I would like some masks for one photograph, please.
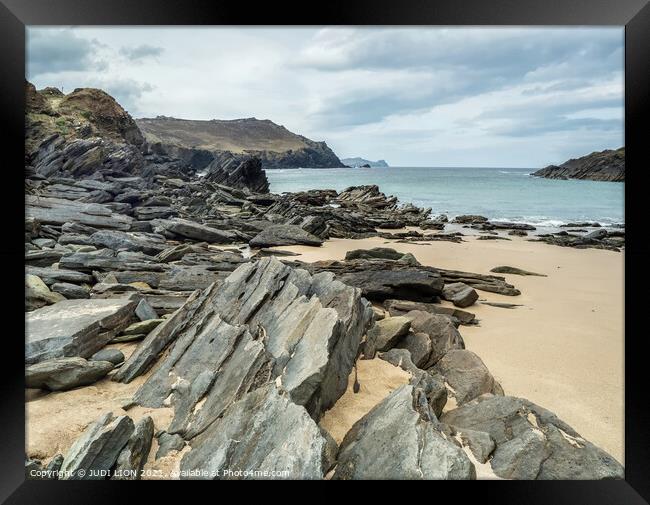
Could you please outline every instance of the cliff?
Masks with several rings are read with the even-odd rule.
[[[624,182],[625,178],[625,148],[623,147],[616,150],[606,150],[599,152],[595,152],[580,158],[570,160],[558,166],[552,165],[539,170],[533,173],[534,176],[556,179],[581,179],[599,181]]]
[[[154,150],[188,160],[198,170],[208,165],[213,157],[229,152],[236,157],[254,156],[260,158],[263,168],[294,168],[303,167],[324,168],[343,167],[344,165],[325,142],[317,142],[296,134],[269,120],[260,120],[253,118],[230,120],[188,120],[159,116],[155,118],[144,118],[135,120],[148,142]]]

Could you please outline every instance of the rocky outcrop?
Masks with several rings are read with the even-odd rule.
[[[565,480],[624,479],[624,468],[612,457],[586,440],[551,412],[527,400],[515,397],[484,395],[442,415],[441,421],[461,432],[470,430],[488,433],[496,444],[490,463],[493,470],[497,476],[509,479],[536,479],[541,480],[558,479]]]
[[[324,242],[319,237],[315,236],[298,226],[292,225],[273,225],[266,228],[254,237],[249,243],[250,247],[260,248],[290,245],[300,245],[319,246]]]
[[[577,159],[572,159],[558,166],[552,165],[539,170],[531,174],[534,176],[555,179],[584,179],[598,181],[625,182],[625,148],[623,147],[616,150],[606,150],[599,152],[595,152]]]
[[[463,450],[452,442],[440,429],[440,424],[431,410],[422,390],[406,385],[396,390],[358,421],[346,435],[340,447],[334,479],[407,479],[464,480],[477,478],[475,468]]]
[[[384,160],[372,161],[368,160],[358,157],[348,158],[341,159],[342,163],[350,167],[356,168],[357,167],[364,167],[367,165],[368,168],[385,168],[389,167],[388,163]]]

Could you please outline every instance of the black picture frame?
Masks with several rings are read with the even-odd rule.
[[[426,25],[625,25],[625,141],[628,170],[625,188],[626,239],[625,262],[625,462],[626,481],[495,482],[455,487],[456,496],[465,496],[469,492],[478,492],[483,500],[489,496],[501,503],[543,504],[635,504],[650,501],[650,427],[644,346],[645,334],[642,330],[644,262],[650,255],[643,236],[644,204],[644,172],[649,171],[643,157],[648,130],[643,125],[650,114],[650,8],[647,0],[461,0],[428,1],[424,0],[330,2],[310,5],[296,2],[251,4],[247,2],[195,0],[0,0],[0,23],[2,36],[0,93],[3,134],[6,146],[0,152],[3,179],[2,206],[2,225],[7,238],[0,251],[6,281],[3,292],[4,323],[1,395],[2,408],[0,498],[8,503],[83,503],[125,500],[125,485],[112,482],[76,482],[24,481],[24,444],[25,440],[23,342],[19,335],[24,329],[22,296],[18,288],[23,272],[18,266],[23,261],[21,209],[25,205],[20,190],[24,157],[24,127],[25,25]],[[430,482],[422,491],[409,487],[416,499],[436,499],[438,493]]]

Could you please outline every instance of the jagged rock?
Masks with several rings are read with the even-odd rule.
[[[152,221],[155,230],[160,229],[160,232],[173,238],[177,237],[206,242],[211,243],[220,243],[222,244],[248,241],[249,237],[241,232],[230,230],[220,230],[196,223],[188,220],[178,218],[168,219],[156,219]]]
[[[488,221],[487,217],[482,216],[478,215],[458,215],[450,222],[458,224],[471,224],[484,223]]]
[[[33,267],[27,266],[26,269],[26,274],[31,274],[41,278],[46,285],[50,286],[58,282],[66,282],[78,284],[85,284],[93,282],[93,277],[89,274],[71,270]]]
[[[264,258],[256,262],[243,264],[221,284],[196,294],[170,318],[152,332],[115,375],[115,380],[128,381],[146,370],[164,348],[174,342],[166,357],[134,396],[135,402],[149,406],[161,406],[168,397],[175,408],[175,416],[168,430],[189,439],[201,433],[235,401],[247,391],[267,382],[277,380],[295,403],[303,405],[316,419],[344,393],[360,341],[372,318],[372,311],[358,290],[333,280],[332,275],[327,273],[310,276],[305,270],[293,269],[272,258]],[[201,409],[193,408],[202,399]]]
[[[159,318],[159,316],[153,308],[146,299],[142,299],[138,304],[135,309],[135,314],[141,321],[145,321]]]
[[[410,479],[463,480],[476,478],[475,468],[464,452],[451,441],[438,429],[439,423],[425,401],[421,402],[422,391],[407,384],[397,389],[356,423],[346,435],[339,449],[338,460],[333,479]]]
[[[441,275],[445,283],[450,283],[461,282],[470,286],[475,289],[485,291],[492,292],[509,296],[517,296],[522,293],[512,285],[505,282],[505,277],[488,275],[450,270],[438,269],[439,274]]]
[[[128,442],[134,430],[134,424],[131,418],[127,416],[114,417],[110,412],[100,417],[97,421],[88,426],[79,438],[73,444],[66,455],[61,468],[62,475],[60,480],[104,480],[108,475],[101,476],[96,474],[103,472],[108,472],[114,465],[122,449]]]
[[[431,343],[431,351],[428,360],[422,367],[426,369],[431,367],[450,351],[456,349],[464,349],[465,347],[462,337],[448,316],[433,314],[421,311],[412,311],[407,313],[403,316],[411,321],[411,330],[416,333],[423,333],[429,336]]]
[[[322,245],[323,240],[306,231],[298,226],[285,224],[283,225],[273,225],[268,227],[255,236],[249,243],[249,246],[258,248],[291,245],[301,245],[318,246]]]
[[[156,219],[167,219],[178,215],[178,212],[174,209],[170,207],[158,206],[145,206],[141,207],[134,208],[134,214],[136,218],[140,221],[148,221]]]
[[[403,315],[413,310],[428,312],[434,314],[440,314],[450,316],[452,320],[457,324],[471,325],[476,323],[475,315],[469,312],[451,307],[444,307],[440,305],[432,303],[416,302],[405,300],[399,300],[389,299],[384,301],[384,306],[392,317]]]
[[[415,365],[420,368],[427,364],[432,349],[430,336],[425,333],[417,332],[419,333],[409,332],[397,345],[397,347],[405,349],[409,351],[412,360]]]
[[[624,479],[624,468],[612,457],[583,438],[568,425],[551,412],[527,400],[509,396],[497,396],[485,395],[442,415],[441,421],[461,432],[465,429],[487,432],[497,444],[490,461],[493,470],[497,476],[510,479],[572,480],[612,479]]]
[[[180,435],[176,434],[171,434],[164,432],[157,436],[158,444],[158,449],[155,456],[155,459],[158,459],[167,455],[171,451],[178,451],[182,450],[185,445],[185,441]]]
[[[242,189],[246,188],[257,193],[268,193],[269,189],[269,183],[259,158],[253,157],[242,161],[235,167],[233,167],[234,163],[221,159],[216,160],[207,167],[205,178],[208,181],[230,187]]]
[[[154,431],[154,422],[150,416],[145,416],[135,424],[133,432],[126,444],[118,456],[116,462],[112,477],[113,480],[140,480],[141,476],[142,470],[147,460],[151,447]]]
[[[115,299],[67,300],[59,302],[55,305],[41,308],[26,314],[25,321],[27,329],[25,349],[25,364],[31,364],[48,359],[73,356],[84,357],[91,356],[111,340],[116,333],[126,326],[131,318],[137,302],[127,299]]]
[[[393,347],[408,333],[411,324],[409,319],[402,317],[391,317],[379,321],[368,331],[365,346],[364,354],[369,359],[373,358],[376,351],[387,351]]]
[[[65,300],[65,297],[61,294],[52,292],[42,280],[38,276],[30,274],[26,274],[25,279],[25,302],[26,310],[30,311]]]
[[[113,363],[105,361],[88,361],[82,358],[72,357],[68,358],[60,358],[43,361],[27,367],[25,371],[25,383],[27,388],[45,389],[53,391],[68,390],[77,387],[92,384],[105,376],[114,367]]]
[[[123,353],[117,349],[109,349],[105,348],[92,355],[89,359],[91,361],[106,361],[117,365],[123,362],[125,358]]]
[[[625,148],[623,147],[616,150],[606,150],[598,152],[594,152],[588,155],[576,159],[572,159],[558,166],[550,165],[531,174],[534,176],[556,179],[584,179],[602,181],[624,182],[625,178]]]
[[[48,267],[55,263],[60,259],[63,254],[63,252],[59,250],[49,250],[45,249],[41,250],[30,251],[25,254],[25,264],[28,265],[44,267]]]
[[[165,244],[164,239],[138,233],[125,232],[114,230],[103,230],[93,233],[89,238],[89,243],[97,247],[107,248],[115,250],[141,251],[149,255],[155,255],[161,252],[165,249]]]
[[[466,403],[485,393],[490,393],[496,395],[504,395],[503,390],[500,385],[491,374],[481,359],[471,351],[462,349],[448,351],[433,367],[434,371],[441,374],[452,389],[458,405]]]
[[[132,218],[123,214],[114,213],[109,207],[99,204],[85,203],[62,199],[41,197],[25,194],[25,213],[27,218],[32,218],[44,224],[62,224],[70,222],[80,223],[99,228],[111,228],[125,231],[130,229]]]
[[[445,300],[450,301],[457,307],[464,308],[474,304],[478,298],[478,293],[472,288],[461,282],[445,284],[443,289],[442,296]]]
[[[468,446],[472,453],[479,463],[486,463],[496,446],[495,441],[489,433],[468,429],[464,429],[458,433],[463,443],[463,444]]]
[[[546,275],[528,271],[514,267],[508,266],[499,266],[491,269],[490,271],[496,273],[512,274],[526,276],[539,276],[546,277]]]
[[[54,283],[51,287],[52,291],[58,293],[62,295],[68,299],[86,299],[90,297],[89,290],[83,287],[74,284],[68,283]]]
[[[95,270],[101,271],[122,270],[136,270],[163,271],[166,267],[157,263],[146,261],[131,261],[121,253],[117,253],[110,249],[100,249],[100,250],[88,252],[76,252],[62,257],[59,263],[60,269],[67,269],[79,271],[91,272]]]
[[[331,446],[304,408],[293,403],[286,394],[281,393],[272,383],[245,395],[226,410],[222,416],[209,426],[204,433],[191,442],[192,450],[184,456],[181,462],[181,472],[195,471],[197,475],[189,478],[227,479],[244,478],[269,478],[271,472],[287,472],[287,474],[276,474],[274,478],[319,479],[324,477],[325,467],[331,465],[330,456]]]
[[[47,475],[49,479],[54,480],[58,480],[58,473],[61,467],[65,457],[61,454],[56,454],[51,460],[48,464],[46,468]]]

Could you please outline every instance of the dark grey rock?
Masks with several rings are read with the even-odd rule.
[[[299,245],[320,246],[324,241],[320,238],[315,236],[298,226],[292,225],[270,225],[254,237],[249,243],[250,247],[263,248],[276,246],[295,245]]]
[[[476,478],[475,468],[465,453],[450,440],[439,429],[439,423],[425,401],[421,402],[422,391],[407,384],[397,389],[356,423],[346,435],[339,449],[338,460],[333,479],[408,479],[463,480]]]
[[[498,266],[491,269],[490,271],[496,273],[512,274],[526,276],[539,276],[546,277],[546,275],[528,271],[514,267],[508,266]]]
[[[389,299],[384,302],[384,306],[391,316],[396,316],[403,315],[413,310],[415,310],[437,314],[447,315],[460,324],[467,325],[471,325],[476,324],[475,314],[466,311],[451,307],[444,307],[439,304]]]
[[[123,353],[120,350],[111,348],[104,348],[91,356],[89,359],[91,361],[106,361],[117,365],[123,362],[125,358]]]
[[[158,319],[159,315],[157,313],[149,303],[146,299],[142,299],[138,304],[135,309],[135,314],[140,321],[144,321],[154,319]]]
[[[93,283],[93,277],[89,274],[66,269],[43,268],[27,266],[25,270],[27,274],[35,275],[42,279],[48,286],[50,286],[58,282],[72,283],[76,284],[89,283]]]
[[[163,432],[157,437],[158,445],[158,449],[155,456],[155,459],[158,459],[167,455],[171,451],[178,451],[182,450],[185,445],[185,441],[180,435]]]
[[[67,300],[59,302],[55,305],[41,308],[25,314],[26,327],[25,364],[31,364],[48,359],[73,356],[86,357],[91,356],[111,340],[115,334],[126,326],[131,318],[137,302],[124,298],[111,299]]]
[[[450,301],[457,307],[464,308],[474,304],[478,298],[478,293],[472,288],[461,282],[445,284],[443,289],[442,296],[445,300]]]
[[[411,355],[411,358],[416,367],[422,367],[427,364],[432,350],[431,339],[426,333],[417,332],[419,333],[409,332],[399,343],[397,347],[408,350]]]
[[[426,369],[436,364],[449,350],[462,349],[465,347],[462,337],[448,316],[433,314],[421,311],[412,311],[402,316],[408,318],[411,322],[411,330],[415,333],[423,333],[429,336],[431,343],[431,352],[427,361],[422,367]]]
[[[117,458],[112,477],[113,480],[140,480],[143,468],[147,460],[151,448],[154,429],[154,422],[150,416],[145,416],[135,424],[133,433],[120,453]]]
[[[441,420],[458,431],[471,430],[488,433],[496,444],[490,463],[497,476],[510,479],[568,480],[624,479],[624,468],[611,456],[583,438],[568,425],[551,412],[527,400],[515,397],[484,395],[460,407],[443,414]]]
[[[45,389],[54,391],[67,390],[91,384],[106,376],[108,372],[112,370],[114,366],[113,362],[95,360],[91,361],[77,357],[68,357],[42,361],[27,367],[25,371],[25,384],[27,388]]]
[[[68,299],[86,299],[90,297],[90,294],[88,289],[78,285],[69,283],[55,283],[51,286],[51,290],[54,292],[60,293]]]
[[[177,218],[171,219],[156,219],[152,221],[155,230],[159,230],[164,234],[172,237],[177,237],[206,242],[211,243],[230,243],[247,241],[249,237],[242,233],[230,230],[220,230],[193,222],[188,220]]]
[[[181,472],[206,472],[190,478],[215,479],[260,479],[269,478],[271,472],[286,471],[287,475],[280,474],[279,478],[298,479],[320,479],[324,477],[324,467],[330,462],[332,448],[317,425],[304,408],[293,403],[286,394],[282,394],[272,383],[245,395],[238,401],[232,404],[219,419],[212,423],[204,433],[191,442],[192,448],[181,460]],[[223,473],[229,471],[242,471],[234,474]],[[265,473],[257,474],[252,472],[269,472],[265,478]]]
[[[70,222],[75,222],[98,228],[104,228],[128,230],[131,224],[132,218],[122,214],[115,213],[108,207],[102,204],[88,203],[56,198],[45,198],[27,194],[25,198],[25,209],[26,217],[33,218],[41,223],[60,225]]]
[[[387,351],[393,347],[408,333],[411,324],[409,319],[400,316],[396,317],[386,318],[376,322],[374,326],[368,331],[367,336],[364,353],[367,359],[371,359],[374,355],[376,351]]]
[[[447,352],[434,366],[433,370],[441,374],[452,389],[458,405],[466,403],[485,393],[489,393],[497,395],[503,395],[503,390],[479,357],[471,351],[463,349],[454,349]]]
[[[122,449],[126,445],[134,430],[134,424],[131,418],[127,416],[115,417],[109,412],[87,427],[80,437],[75,441],[65,456],[61,469],[61,480],[103,480],[108,476],[98,476],[97,472],[108,472],[114,465]]]

